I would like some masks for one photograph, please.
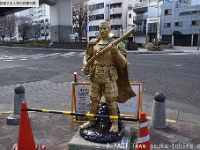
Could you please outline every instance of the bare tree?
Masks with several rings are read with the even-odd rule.
[[[50,32],[50,24],[48,23],[42,23],[41,26],[41,36],[44,36],[45,37],[45,41],[46,41],[48,36],[49,36]]]
[[[35,40],[38,40],[38,37],[40,37],[41,31],[41,25],[39,23],[36,23],[32,24],[32,25],[30,33],[34,36]]]
[[[7,24],[6,22],[7,26],[7,35],[9,35],[10,39],[11,40],[15,33],[16,25],[17,17],[13,14],[11,15],[6,16],[6,20]]]
[[[35,26],[34,24],[34,29],[35,33],[34,31],[35,38],[37,41],[39,36],[40,38],[41,30],[41,25],[40,24],[36,24]]]
[[[74,33],[78,33],[80,43],[82,40],[83,33],[84,34],[86,33],[87,21],[87,4],[85,3],[81,3],[83,4],[74,5],[73,8],[73,19],[72,17],[73,23],[73,31]]]
[[[6,17],[2,17],[0,20],[0,36],[2,40],[3,42],[4,40],[4,39],[7,33],[7,24]]]
[[[28,38],[28,33],[31,29],[32,25],[32,22],[30,18],[25,16],[21,16],[17,19],[18,21],[17,22],[19,33],[21,36],[23,40],[24,43],[25,38]]]

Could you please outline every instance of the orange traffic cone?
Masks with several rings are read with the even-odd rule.
[[[20,121],[19,128],[18,145],[15,149],[16,150],[37,150],[39,145],[35,144],[33,135],[31,126],[27,110],[27,107],[26,102],[22,102],[21,107]]]
[[[137,142],[136,149],[137,150],[150,150],[150,139],[148,129],[148,121],[146,117],[146,113],[145,112],[141,112],[140,117],[140,127],[139,138]]]

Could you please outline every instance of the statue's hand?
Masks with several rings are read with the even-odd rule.
[[[83,67],[82,71],[83,71],[85,75],[88,75],[89,73],[89,68],[87,67]]]
[[[118,48],[116,46],[112,46],[111,48],[111,52],[112,54],[116,54],[118,52]]]

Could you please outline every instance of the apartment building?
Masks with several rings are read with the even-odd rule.
[[[198,34],[197,36],[200,26],[200,5],[195,5],[184,7],[186,6],[181,6],[181,4],[173,3],[167,3],[169,4],[164,4],[161,6],[162,10],[161,15],[161,32],[162,40],[165,41],[169,41],[175,46],[196,46],[197,44]]]
[[[87,34],[88,40],[94,37],[99,34],[99,22],[103,20],[108,19],[110,23],[111,27],[111,31],[114,35],[114,37],[118,37],[120,36],[127,31],[127,12],[128,10],[132,10],[135,0],[90,0],[88,3],[88,30]]]
[[[145,0],[138,0],[134,6],[133,10],[128,12],[128,16],[131,18],[130,16],[133,16],[133,22],[136,26],[136,31],[133,35],[133,41],[135,41],[137,43],[144,43],[144,44],[151,41],[151,39],[155,38],[158,36],[157,33],[157,28],[159,21],[159,3],[156,2],[158,1],[152,0],[153,1]]]
[[[99,34],[99,22],[105,20],[105,19],[109,19],[109,14],[108,10],[109,6],[109,0],[92,0],[88,1],[88,10],[87,14],[88,16],[87,21],[88,19],[87,30],[87,41],[88,41],[92,38],[97,37],[95,36]]]
[[[127,24],[128,19],[127,16],[127,12],[130,10],[132,10],[135,3],[135,1],[133,0],[111,0],[109,4],[109,18],[111,27],[111,31],[114,35],[114,37],[119,37],[123,34],[128,31]],[[129,23],[129,27],[131,25],[133,25],[133,23]]]
[[[33,21],[33,26],[34,24],[36,28],[35,33],[34,33],[37,38],[37,39],[42,40],[46,39],[50,39],[50,6],[45,4],[40,5],[38,8],[33,8],[29,9],[29,16],[31,17]],[[38,28],[40,28],[40,30],[37,29]]]

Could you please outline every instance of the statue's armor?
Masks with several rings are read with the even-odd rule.
[[[91,85],[90,89],[91,88],[89,95],[93,97],[101,96],[98,94],[103,91],[104,95],[106,98],[117,97],[118,95],[118,88],[116,82],[116,81],[118,78],[117,70],[115,65],[114,63],[114,59],[110,51],[107,51],[107,52],[95,60],[94,63],[92,74],[90,76],[91,81],[92,81]],[[100,51],[107,46],[110,42],[111,41],[106,41],[100,40],[93,48],[93,55]]]

